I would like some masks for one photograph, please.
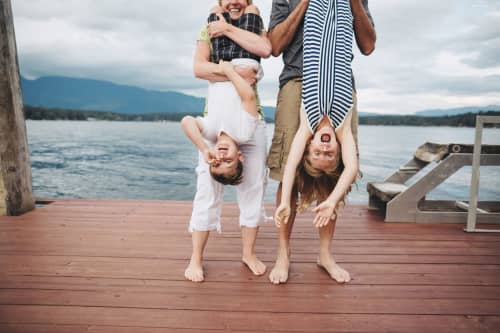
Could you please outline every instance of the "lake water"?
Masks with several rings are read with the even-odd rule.
[[[33,188],[36,197],[137,199],[192,200],[196,187],[195,165],[198,153],[183,133],[178,122],[156,123],[152,122],[50,121],[27,121],[28,139],[32,166]],[[364,177],[349,196],[349,203],[367,203],[366,182],[371,181],[381,181],[410,159],[417,147],[427,141],[443,143],[474,143],[474,128],[367,126],[359,126],[360,163]],[[464,167],[427,197],[433,199],[467,199],[469,194],[471,167]],[[479,200],[500,200],[500,167],[481,167]],[[485,129],[483,133],[483,143],[500,144],[500,129]],[[270,180],[266,192],[266,202],[274,202],[277,185],[275,181]],[[235,201],[235,190],[227,186],[225,200]],[[272,139],[273,125],[268,124],[268,141]]]

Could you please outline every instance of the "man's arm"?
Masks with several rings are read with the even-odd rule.
[[[371,54],[375,48],[376,37],[376,33],[373,24],[368,15],[363,5],[363,1],[367,0],[351,0],[351,8],[354,19],[354,30],[357,44],[359,49],[362,54],[367,55]]]
[[[286,19],[269,30],[268,37],[270,41],[272,46],[272,50],[271,54],[276,57],[280,55],[283,51],[291,42],[296,32],[298,27],[302,21],[309,3],[309,0],[301,0],[295,9],[290,13]]]

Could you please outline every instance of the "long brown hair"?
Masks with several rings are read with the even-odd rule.
[[[319,169],[313,167],[308,158],[309,153],[308,148],[310,140],[306,146],[303,158],[296,171],[295,185],[299,194],[298,211],[300,212],[308,208],[314,201],[319,203],[326,200],[336,185],[340,176],[344,169],[344,165],[340,155],[337,167],[335,169],[326,171]],[[345,195],[350,191],[350,187],[337,206],[338,207],[343,206]]]

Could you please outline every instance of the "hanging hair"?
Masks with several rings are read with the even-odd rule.
[[[224,185],[238,185],[242,182],[243,178],[243,163],[239,160],[238,160],[236,169],[235,169],[234,173],[233,173],[229,175],[218,174],[213,172],[211,166],[210,169],[210,173],[213,179],[220,183]]]
[[[295,182],[296,187],[299,194],[298,211],[300,212],[308,208],[312,203],[325,201],[334,189],[340,176],[344,169],[344,165],[339,151],[338,165],[334,169],[325,171],[320,169],[314,168],[311,164],[308,158],[309,154],[308,148],[310,141],[310,139],[306,146],[306,148],[302,161],[297,168]],[[337,207],[343,206],[345,195],[351,190],[349,189],[342,198]]]

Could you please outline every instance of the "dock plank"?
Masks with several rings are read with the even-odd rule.
[[[205,257],[206,281],[198,285],[184,280],[183,273],[190,256],[191,244],[187,226],[192,206],[190,202],[168,201],[93,200],[58,199],[20,217],[0,217],[0,332],[241,332],[500,332],[500,235],[463,233],[463,225],[451,224],[441,225],[397,223],[385,224],[377,213],[360,206],[348,206],[338,222],[333,244],[334,257],[352,274],[353,280],[345,285],[336,284],[315,264],[318,244],[317,230],[311,225],[312,213],[300,214],[296,221],[292,238],[292,262],[289,283],[274,287],[266,276],[254,277],[240,261],[241,241],[238,224],[238,209],[234,203],[225,203],[223,210],[223,234],[211,234]],[[257,253],[271,268],[277,245],[277,231],[271,222],[262,226],[256,246]],[[273,206],[266,209],[271,214]]]

